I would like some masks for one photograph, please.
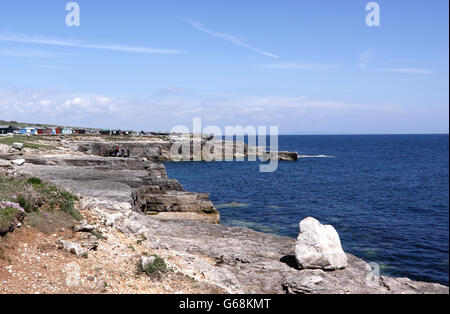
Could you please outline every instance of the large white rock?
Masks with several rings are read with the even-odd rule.
[[[27,161],[24,159],[19,159],[15,160],[11,161],[11,163],[14,165],[21,166]]]
[[[16,149],[17,150],[22,150],[24,146],[23,143],[21,143],[15,142],[14,144],[13,142],[12,148]]]
[[[330,225],[323,225],[317,220],[311,217],[309,217],[300,222],[300,230],[295,250],[295,256],[299,267],[303,269],[317,269],[332,270],[347,268],[347,257],[342,248],[339,236],[335,229]]]

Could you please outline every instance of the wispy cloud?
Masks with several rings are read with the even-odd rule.
[[[104,50],[123,52],[133,53],[148,54],[177,54],[182,53],[182,51],[174,50],[160,49],[143,47],[139,47],[116,45],[110,45],[88,44],[74,41],[50,38],[38,35],[31,35],[19,33],[4,32],[0,32],[0,41],[9,42],[32,44],[36,44],[56,46],[91,49]]]
[[[213,31],[205,27],[201,22],[189,20],[190,19],[182,19],[186,22],[190,24],[197,29],[212,36],[223,39],[237,46],[240,46],[248,49],[258,53],[262,55],[277,59],[280,57],[272,53],[259,49],[248,44],[242,40],[233,35],[230,34]]]
[[[433,71],[431,70],[426,69],[410,68],[385,68],[381,69],[375,69],[375,71],[385,72],[402,73],[418,74],[429,75],[433,74]]]
[[[0,54],[1,56],[14,57],[37,58],[53,58],[57,56],[57,54],[50,52],[41,50],[33,49],[0,49]]]
[[[366,69],[368,64],[370,60],[371,55],[375,52],[374,51],[373,49],[367,49],[359,55],[359,60],[358,67],[361,69]]]
[[[325,71],[335,69],[340,67],[336,65],[334,65],[314,64],[300,63],[275,63],[273,64],[269,64],[261,65],[260,67],[276,69],[285,70],[297,70],[316,71]]]

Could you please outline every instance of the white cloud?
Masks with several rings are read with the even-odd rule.
[[[216,32],[209,29],[204,26],[201,22],[185,19],[183,20],[187,22],[197,29],[212,36],[223,39],[237,46],[240,46],[248,49],[258,53],[262,55],[277,59],[280,57],[276,55],[266,51],[259,49],[248,44],[242,40],[233,35],[225,33]]]
[[[59,39],[50,38],[38,35],[32,35],[19,33],[5,32],[0,32],[0,41],[17,43],[36,44],[56,46],[91,49],[114,51],[133,53],[148,54],[177,54],[182,53],[182,51],[174,50],[151,48],[143,47],[139,47],[116,45],[110,45],[88,44],[74,41]]]
[[[317,130],[340,122],[343,116],[366,112],[365,116],[370,116],[374,113],[393,112],[398,108],[393,108],[341,102],[335,101],[313,100],[303,97],[274,96],[270,97],[256,97],[233,95],[223,95],[212,97],[188,97],[184,95],[157,98],[157,100],[147,99],[129,99],[82,93],[72,93],[54,90],[0,90],[0,119],[37,123],[50,123],[64,125],[106,128],[114,128],[144,130],[168,130],[177,125],[191,126],[193,118],[201,117],[206,125],[216,125],[222,128],[227,125],[278,125],[282,127],[290,127],[292,131],[301,128],[306,131],[310,129]]]

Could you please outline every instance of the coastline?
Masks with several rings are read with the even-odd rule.
[[[128,237],[145,239],[141,244],[170,261],[178,271],[197,280],[217,287],[228,293],[348,293],[352,294],[369,293],[448,293],[448,288],[437,284],[416,282],[403,278],[392,278],[381,276],[368,285],[366,279],[371,276],[371,268],[367,263],[348,253],[349,265],[348,269],[330,272],[319,270],[300,270],[296,267],[294,255],[295,239],[260,233],[246,228],[217,225],[219,213],[204,211],[215,207],[204,195],[186,192],[176,180],[169,179],[163,165],[138,158],[115,158],[91,156],[68,149],[63,152],[49,152],[2,155],[0,159],[12,160],[20,157],[26,160],[22,166],[11,166],[8,171],[35,176],[56,183],[79,195],[81,199],[80,208],[83,215],[92,216],[102,228],[115,230]],[[155,204],[161,205],[160,214],[146,215],[146,207],[155,208]],[[148,187],[140,193],[135,192],[143,187]]]

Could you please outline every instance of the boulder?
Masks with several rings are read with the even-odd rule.
[[[300,231],[295,249],[295,256],[298,266],[302,269],[314,269],[335,270],[347,267],[347,257],[342,248],[339,236],[334,227],[327,225],[323,225],[317,220],[311,217],[309,217],[300,222]]]
[[[82,256],[86,256],[87,254],[87,250],[83,248],[80,244],[62,240],[63,239],[58,239],[56,242],[59,248],[76,255],[81,257]]]
[[[88,224],[86,220],[83,220],[74,227],[74,231],[77,232],[92,232],[95,228],[95,226],[91,225]]]
[[[17,142],[13,143],[12,148],[20,151],[21,150],[22,150],[24,145],[22,144],[24,143],[20,143]]]
[[[11,163],[14,165],[21,166],[27,161],[24,159],[19,159],[15,160],[11,161]]]

